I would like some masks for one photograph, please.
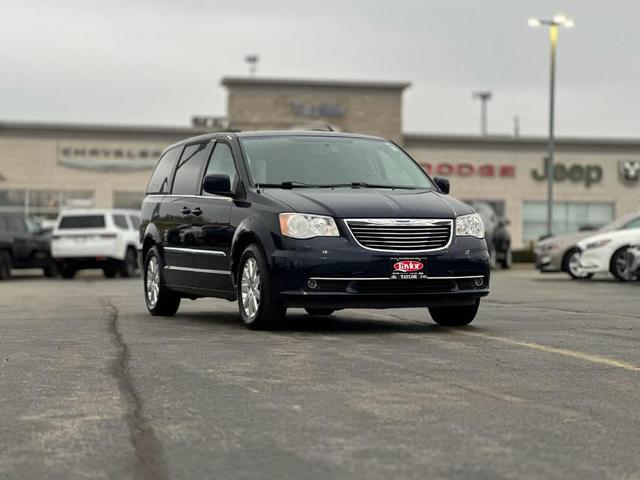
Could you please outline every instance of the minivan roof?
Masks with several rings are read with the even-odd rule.
[[[385,140],[385,138],[362,134],[330,131],[326,130],[257,130],[253,131],[238,131],[218,132],[206,134],[188,138],[175,143],[166,148],[163,153],[170,149],[182,145],[202,141],[208,141],[217,138],[226,138],[230,140],[234,137],[238,138],[257,137],[299,136],[329,137],[346,138],[359,138],[366,139]]]

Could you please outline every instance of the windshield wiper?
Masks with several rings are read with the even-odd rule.
[[[257,183],[256,186],[258,188],[281,188],[285,189],[300,188],[314,188],[321,187],[321,185],[308,184],[303,182],[295,181],[285,181],[280,183]]]
[[[363,188],[379,188],[400,189],[416,189],[416,187],[406,186],[389,185],[383,184],[375,184],[364,182],[351,182],[351,183],[323,185],[323,187],[340,187]]]

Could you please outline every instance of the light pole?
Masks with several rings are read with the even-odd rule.
[[[486,137],[487,133],[487,103],[492,97],[492,91],[478,91],[476,92],[472,92],[472,99],[480,99],[481,103],[481,135]]]
[[[548,139],[547,170],[547,235],[552,236],[553,212],[553,175],[555,144],[554,136],[555,84],[556,57],[558,33],[558,27],[563,27],[570,28],[575,25],[574,21],[568,18],[564,15],[556,15],[550,20],[531,18],[527,21],[530,27],[538,27],[544,25],[549,26],[550,44],[549,114],[549,134]]]

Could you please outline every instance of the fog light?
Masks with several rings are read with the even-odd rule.
[[[318,285],[317,281],[313,279],[309,279],[311,280],[308,280],[307,285],[309,289],[316,289]]]
[[[480,287],[483,286],[484,282],[484,278],[476,278],[474,281],[474,283],[476,287]]]

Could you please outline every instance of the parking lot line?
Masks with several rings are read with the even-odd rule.
[[[460,330],[456,330],[456,334],[471,336],[504,343],[527,348],[574,358],[593,363],[622,369],[635,372],[640,372],[640,367],[624,361],[612,359],[605,357],[590,354],[578,351],[548,346],[536,343],[517,340],[512,338],[492,335],[479,332]]]

